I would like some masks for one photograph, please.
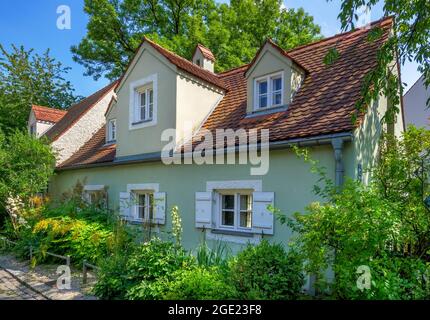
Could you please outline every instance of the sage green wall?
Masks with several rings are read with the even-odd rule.
[[[159,152],[166,143],[161,141],[161,135],[164,129],[169,128],[175,128],[176,110],[176,71],[170,67],[161,55],[156,53],[148,44],[144,44],[140,50],[134,64],[132,64],[126,74],[126,78],[117,91],[117,104],[116,108],[122,112],[117,112],[117,156],[124,156],[155,152]],[[129,114],[130,92],[130,84],[135,81],[145,78],[157,73],[158,92],[157,99],[157,124],[154,126],[149,126],[144,128],[129,130]]]
[[[54,177],[50,186],[50,192],[54,199],[73,187],[79,179],[87,184],[102,184],[108,186],[109,199],[111,208],[118,208],[119,192],[126,191],[126,185],[134,183],[159,183],[160,191],[166,193],[166,224],[164,228],[171,229],[170,208],[175,205],[179,206],[182,217],[184,230],[183,237],[184,246],[189,249],[195,248],[201,239],[202,234],[200,229],[195,229],[195,191],[206,191],[206,181],[238,180],[262,180],[263,191],[270,191],[275,192],[275,206],[288,214],[298,211],[303,211],[304,207],[317,199],[312,190],[313,185],[317,182],[318,177],[309,170],[309,165],[305,163],[290,150],[279,150],[270,152],[270,170],[265,176],[250,176],[250,165],[165,165],[160,162],[94,168],[60,172]],[[330,177],[334,179],[334,164],[333,151],[331,145],[310,148],[312,158],[320,161],[321,165],[326,167]],[[274,236],[265,236],[273,241],[288,243],[291,233],[287,226],[281,226],[277,220],[274,227]],[[239,249],[242,245],[230,244],[234,251]]]
[[[253,66],[252,70],[247,72],[247,112],[252,112],[254,109],[254,80],[257,78],[274,73],[282,71],[284,79],[284,104],[289,104],[291,101],[291,92],[292,72],[299,72],[297,68],[293,66],[293,62],[285,56],[281,55],[279,51],[273,48],[273,46],[267,44],[262,50],[257,60]]]

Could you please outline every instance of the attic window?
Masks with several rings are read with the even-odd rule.
[[[255,79],[254,88],[255,95],[254,104],[254,110],[258,110],[282,106],[284,99],[284,83],[283,74],[284,73],[280,72]]]
[[[196,65],[201,66],[201,62],[200,59],[197,59],[196,61]]]
[[[131,97],[130,102],[130,124],[129,129],[131,130],[156,125],[157,119],[157,75],[155,74],[146,78],[138,80],[130,84],[130,93]]]

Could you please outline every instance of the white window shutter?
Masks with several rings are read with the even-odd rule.
[[[252,209],[253,211],[252,220],[253,226],[256,232],[259,233],[269,234],[273,234],[273,230],[274,218],[272,213],[267,208],[269,204],[273,206],[274,202],[274,192],[253,192],[253,205]]]
[[[124,217],[131,217],[131,209],[132,205],[130,199],[130,193],[128,192],[120,192],[119,205],[120,211],[120,215]]]
[[[209,229],[212,228],[212,192],[196,192],[195,197],[195,208],[196,220],[195,220],[197,228],[205,228]]]
[[[166,198],[166,193],[164,192],[157,192],[155,193],[154,194],[154,210],[155,208],[154,217],[155,223],[160,224],[165,224]]]

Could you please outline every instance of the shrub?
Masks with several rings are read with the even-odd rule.
[[[246,249],[239,253],[232,263],[230,273],[231,279],[236,288],[241,299],[268,299],[272,300],[289,299],[295,299],[299,297],[301,289],[304,283],[304,277],[302,273],[302,262],[298,255],[292,250],[287,253],[280,244],[271,244],[264,239],[259,245],[255,246],[249,244]]]
[[[109,247],[113,241],[113,232],[100,223],[90,222],[83,220],[66,217],[60,217],[56,218],[49,218],[38,221],[32,230],[31,234],[22,235],[20,242],[27,244],[31,244],[38,254],[39,260],[44,260],[46,251],[48,251],[62,255],[70,255],[75,262],[81,263],[84,259],[94,263],[107,256],[109,251]]]
[[[174,272],[180,269],[186,269],[194,265],[194,259],[183,249],[170,242],[165,242],[157,238],[155,238],[147,242],[134,247],[128,256],[110,263],[106,261],[102,266],[99,279],[94,289],[95,294],[103,298],[113,298],[110,294],[114,292],[117,298],[126,298],[135,300],[156,299],[161,299],[160,284],[155,282],[162,279],[170,281]]]
[[[227,283],[227,280],[217,267],[213,267],[208,269],[200,267],[189,269],[182,269],[177,271],[173,276],[174,280],[169,283],[163,282],[164,286],[167,287],[163,296],[165,299],[176,300],[211,300],[232,299],[237,296],[235,289],[232,285]]]

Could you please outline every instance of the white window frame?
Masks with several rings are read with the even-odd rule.
[[[244,231],[244,232],[248,231],[252,231],[253,226],[252,223],[252,190],[218,190],[217,193],[219,204],[219,209],[217,215],[217,228],[225,230]],[[223,211],[225,211],[222,206],[222,197],[226,195],[234,195],[234,206],[233,210],[234,216],[234,221],[233,226],[225,225],[222,224],[222,219]],[[247,195],[251,200],[251,207],[250,211],[251,217],[251,227],[244,227],[240,226],[240,215],[242,211],[240,207],[240,195]]]
[[[89,203],[89,204],[93,204],[91,197],[91,194],[94,194],[98,192],[102,192],[105,191],[105,186],[103,185],[85,185],[83,189],[83,199]]]
[[[154,194],[159,192],[159,184],[157,183],[145,183],[141,184],[128,184],[127,187],[127,192],[131,195],[136,198],[136,202],[131,204],[131,208],[130,206],[132,220],[142,222],[146,221],[147,222],[151,222],[155,221],[154,212],[154,208],[151,209],[153,209],[153,213],[152,220],[144,219],[139,218],[138,211],[139,208],[138,197],[139,194],[145,194],[147,195],[152,194],[154,197]]]
[[[108,128],[107,143],[114,142],[116,141],[117,131],[116,123],[116,119],[109,119],[108,122]],[[112,123],[114,126],[115,130],[113,130]]]
[[[154,221],[154,192],[151,190],[136,190],[132,191],[133,194],[136,199],[136,203],[133,204],[132,209],[133,211],[133,215],[136,221],[143,221],[150,222]],[[139,217],[139,213],[141,205],[140,204],[139,198],[140,196],[144,196],[144,211],[143,218]],[[152,218],[149,216],[151,216],[151,212],[150,211],[152,208]],[[151,196],[152,198],[152,204],[151,201]]]
[[[278,72],[259,77],[254,79],[254,111],[266,110],[271,108],[275,108],[284,105],[284,93],[285,89],[284,72]],[[272,79],[281,77],[281,104],[273,104],[273,95],[274,91],[272,87]],[[260,103],[259,96],[260,98],[259,89],[259,83],[265,81],[267,82],[267,107],[260,107],[259,103]]]
[[[135,81],[130,84],[130,90],[129,113],[129,129],[132,130],[157,125],[157,116],[158,94],[158,76],[156,73],[145,78]],[[152,119],[147,117],[142,120],[140,117],[141,106],[140,102],[141,98],[141,94],[144,89],[145,92],[152,87],[153,94],[152,109]],[[145,113],[149,117],[149,101],[150,100],[146,99],[147,105]]]

